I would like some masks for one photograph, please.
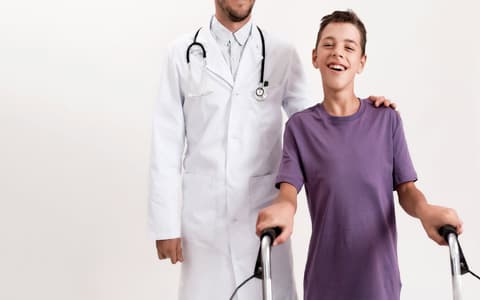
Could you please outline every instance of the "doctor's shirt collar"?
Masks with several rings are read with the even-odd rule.
[[[210,23],[210,28],[212,33],[216,40],[220,42],[225,44],[229,41],[235,41],[239,46],[243,46],[247,41],[251,34],[252,30],[252,21],[251,19],[240,29],[233,33],[230,31],[223,25],[219,22],[215,16],[213,16]]]

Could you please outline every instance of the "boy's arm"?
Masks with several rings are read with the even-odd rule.
[[[258,215],[256,226],[256,232],[259,236],[264,229],[276,227],[280,227],[282,231],[280,235],[275,239],[273,244],[274,246],[285,242],[290,236],[293,230],[293,221],[297,206],[297,189],[292,185],[283,181],[280,186],[280,192],[271,205],[261,210]]]
[[[398,185],[396,189],[398,194],[400,205],[407,213],[413,217],[420,219],[423,227],[429,237],[440,245],[447,245],[443,238],[443,237],[439,235],[438,230],[441,226],[449,224],[455,227],[458,234],[462,234],[462,222],[454,209],[428,204],[422,192],[416,188],[414,182],[407,182]]]

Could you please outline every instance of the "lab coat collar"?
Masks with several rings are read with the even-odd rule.
[[[252,31],[252,21],[251,19],[243,26],[238,30],[236,32],[232,32],[219,22],[217,18],[214,15],[211,20],[210,26],[210,30],[212,31],[213,36],[223,44],[225,44],[229,41],[235,41],[239,46],[243,46],[251,35]]]
[[[229,67],[226,62],[210,29],[210,22],[201,28],[197,40],[204,45],[206,53],[207,68],[222,79],[233,88],[235,84]],[[249,39],[247,38],[244,52],[242,56],[237,74],[237,80],[239,80],[245,76],[253,76],[248,74],[253,68],[248,66],[252,66],[256,69],[262,59],[261,50],[261,39],[254,23],[250,21],[252,33]],[[259,74],[255,76],[260,76]]]

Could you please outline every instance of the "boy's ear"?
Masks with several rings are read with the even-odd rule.
[[[317,52],[316,54],[317,50],[316,52],[317,49],[316,48],[312,50],[312,63],[315,68],[318,69],[318,66],[316,61],[317,59]]]
[[[360,62],[360,67],[358,71],[357,70],[357,74],[363,73],[362,72],[365,67],[366,62],[367,58],[367,55],[363,55]]]

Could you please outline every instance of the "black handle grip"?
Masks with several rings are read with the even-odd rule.
[[[280,227],[275,227],[273,228],[269,228],[265,229],[261,232],[260,239],[267,235],[270,236],[272,243],[276,238],[277,236],[281,234],[282,231]]]
[[[260,239],[261,241],[263,237],[267,235],[271,237],[270,238],[272,241],[273,242],[277,237],[278,236],[282,233],[282,229],[279,227],[274,227],[272,228],[268,228],[264,229],[260,235]]]
[[[274,227],[272,228],[268,228],[263,230],[260,235],[260,241],[262,241],[263,237],[268,236],[271,238],[270,247],[271,245],[278,235],[280,235],[282,231],[280,227]],[[261,246],[260,246],[255,266],[254,273],[254,277],[258,278],[259,279],[263,279],[263,268],[262,263]]]
[[[445,225],[440,228],[439,228],[438,232],[445,240],[448,244],[448,237],[450,234],[454,234],[457,238],[457,242],[459,254],[460,266],[460,272],[462,275],[469,272],[472,273],[469,269],[469,268],[464,255],[460,244],[458,241],[458,236],[455,227],[451,225]]]
[[[456,229],[456,228],[451,225],[445,225],[441,227],[440,227],[438,231],[438,232],[444,239],[448,244],[448,237],[450,233],[456,234],[454,235],[457,236]]]

